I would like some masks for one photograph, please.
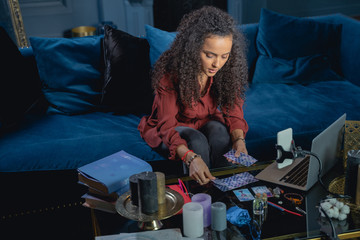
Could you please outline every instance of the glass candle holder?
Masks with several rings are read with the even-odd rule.
[[[264,203],[262,197],[258,192],[255,196],[255,199],[253,201],[253,214],[256,215],[263,215],[264,213]]]

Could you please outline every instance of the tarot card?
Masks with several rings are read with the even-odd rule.
[[[252,189],[255,194],[259,193],[261,194],[266,193],[267,197],[271,197],[273,196],[270,190],[265,186],[254,186],[256,187],[252,187]]]
[[[241,187],[250,183],[258,181],[254,176],[247,172],[242,172],[244,173],[240,173],[227,178],[222,179],[218,179],[212,180],[212,181],[216,187],[225,192],[233,189]]]
[[[239,200],[240,202],[253,200],[254,198],[254,197],[249,190],[245,188],[246,189],[241,189],[233,190],[234,193]]]
[[[257,160],[251,156],[247,154],[241,152],[239,157],[235,157],[235,152],[237,152],[233,149],[230,150],[230,151],[224,154],[225,157],[230,159],[236,162],[237,163],[248,167],[249,166],[250,166],[256,162],[257,162]]]

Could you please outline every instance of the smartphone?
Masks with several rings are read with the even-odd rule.
[[[277,135],[277,145],[281,146],[282,147],[284,151],[290,151],[291,149],[293,138],[293,132],[292,128],[289,128],[278,132]],[[278,162],[277,164],[278,168],[279,169],[283,168],[292,164],[294,160],[292,159],[286,158],[282,163]],[[280,158],[282,153],[278,148],[277,153],[277,158]]]

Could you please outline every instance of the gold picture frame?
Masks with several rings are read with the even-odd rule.
[[[17,45],[20,49],[21,48],[29,47],[29,45],[23,23],[23,20],[20,7],[19,2],[18,0],[0,0],[0,5],[1,3],[0,10],[0,22],[1,26],[5,29],[8,34],[13,40]]]

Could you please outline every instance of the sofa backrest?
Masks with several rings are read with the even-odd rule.
[[[256,38],[258,31],[258,23],[254,23],[252,24],[247,24],[239,25],[238,27],[239,29],[244,35],[246,37],[248,46],[247,47],[247,57],[249,73],[249,79],[252,79],[252,75],[254,71],[255,67],[256,60],[258,56],[258,52],[256,48]]]
[[[360,39],[360,21],[344,15],[340,13],[335,13],[337,14],[332,14],[320,16],[313,16],[308,18],[321,22],[336,24],[342,24],[340,54],[339,64],[340,64],[339,68],[341,73],[344,78],[357,85],[360,86],[360,80],[358,76],[360,76],[360,69],[357,67],[360,66],[360,58],[356,57],[360,54],[360,46],[355,39]],[[239,29],[244,33],[248,41],[248,50],[247,57],[248,55],[249,75],[250,81],[251,83],[257,59],[259,55],[256,43],[256,38],[258,33],[259,27],[259,23],[255,23],[251,24],[247,24],[239,25]]]
[[[340,58],[341,70],[344,78],[357,85],[360,86],[360,67],[360,57],[359,59],[360,51],[360,46],[359,42],[360,36],[360,21],[344,15],[342,14],[334,14],[325,16],[315,17],[313,18],[321,21],[325,21],[333,23],[342,24],[341,44],[340,49]]]
[[[340,66],[343,76],[347,79],[360,86],[360,81],[358,77],[360,74],[360,69],[356,66],[360,66],[360,59],[357,57],[360,53],[360,46],[354,39],[360,37],[360,22],[340,14],[333,14],[331,15],[311,17],[311,19],[322,22],[342,24],[340,55]],[[257,43],[257,39],[259,30],[259,23],[253,23],[251,24],[243,24],[238,26],[239,30],[243,33],[247,40],[247,56],[249,72],[249,82],[252,82],[253,77],[255,70],[257,61],[259,57],[259,51]],[[150,48],[150,62],[154,62],[159,55],[169,47],[176,34],[177,33],[163,31],[150,26],[145,26],[147,35],[146,36],[146,40],[148,41]],[[24,48],[19,49],[28,62],[34,69],[34,73],[38,74],[34,53],[32,47]],[[103,73],[103,69],[100,69],[101,73]],[[104,58],[102,54],[100,58]],[[101,62],[103,59],[99,59]]]

